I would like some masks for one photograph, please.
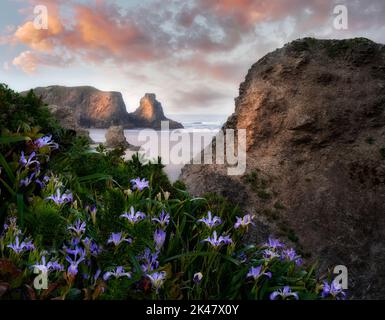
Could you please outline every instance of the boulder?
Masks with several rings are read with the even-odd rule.
[[[107,131],[105,135],[106,140],[105,145],[108,148],[123,148],[125,149],[130,147],[131,146],[127,141],[124,134],[124,130],[122,126],[111,126]]]

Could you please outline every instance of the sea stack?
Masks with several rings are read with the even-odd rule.
[[[183,128],[183,125],[175,121],[168,119],[164,114],[162,106],[160,102],[156,99],[156,95],[153,93],[147,93],[140,99],[140,106],[134,111],[133,115],[137,122],[137,126],[148,127],[157,129],[161,129],[161,121],[169,121],[169,128],[174,129]]]

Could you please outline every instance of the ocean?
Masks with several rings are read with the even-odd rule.
[[[165,165],[165,171],[172,182],[177,180],[184,165],[190,163],[192,158],[210,143],[212,138],[216,135],[228,117],[227,115],[202,115],[170,114],[168,117],[183,124],[184,129],[176,130],[177,134],[171,133],[173,131],[165,132],[142,129],[132,129],[124,130],[125,137],[129,143],[135,146],[141,146],[142,150],[138,152],[143,155],[147,159],[155,159],[159,156],[161,156]],[[105,134],[108,129],[89,129],[91,139],[97,144],[105,142]],[[129,159],[135,152],[130,150],[126,150],[125,159]],[[176,154],[175,149],[178,144],[183,146],[183,150]],[[143,137],[147,137],[146,141]]]

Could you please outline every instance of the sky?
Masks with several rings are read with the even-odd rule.
[[[336,38],[365,37],[377,42],[385,43],[385,0],[189,0],[0,0],[0,80],[18,92],[39,86],[58,85],[74,86],[81,85],[91,85],[101,90],[120,91],[123,95],[128,111],[133,111],[139,104],[140,98],[147,92],[155,93],[167,113],[198,114],[231,114],[234,109],[234,99],[238,94],[239,85],[244,79],[250,67],[267,53],[293,40],[309,36],[320,38]],[[48,29],[39,30],[33,25],[36,18],[34,8],[39,5],[46,6],[48,15]],[[337,16],[333,11],[337,4],[347,7],[347,28],[342,30],[336,29],[333,23]]]

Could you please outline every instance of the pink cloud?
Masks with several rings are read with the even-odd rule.
[[[219,1],[207,0],[180,1],[167,2],[159,0],[144,3],[141,7],[129,8],[124,10],[110,1],[92,1],[80,4],[75,1],[53,0],[29,0],[30,5],[43,4],[48,5],[49,17],[49,30],[35,30],[30,19],[16,29],[11,36],[0,36],[0,43],[20,43],[27,47],[12,63],[27,72],[35,72],[39,65],[54,65],[63,66],[74,59],[99,64],[108,61],[119,67],[123,65],[138,66],[142,63],[164,65],[194,74],[199,77],[225,82],[239,81],[240,76],[245,73],[249,65],[245,65],[242,59],[223,59],[223,55],[236,50],[250,39],[262,40],[254,45],[264,48],[264,41],[270,43],[271,39],[266,39],[255,33],[255,27],[263,23],[278,23],[289,17],[293,18],[294,34],[303,34],[329,26],[336,0],[223,0]],[[374,24],[383,24],[385,13],[385,4],[379,0],[371,0],[350,5],[350,25],[354,28],[366,28]],[[61,55],[67,56],[72,59],[57,59]],[[216,55],[222,55],[222,59],[216,59]],[[62,8],[66,9],[64,14]]]

